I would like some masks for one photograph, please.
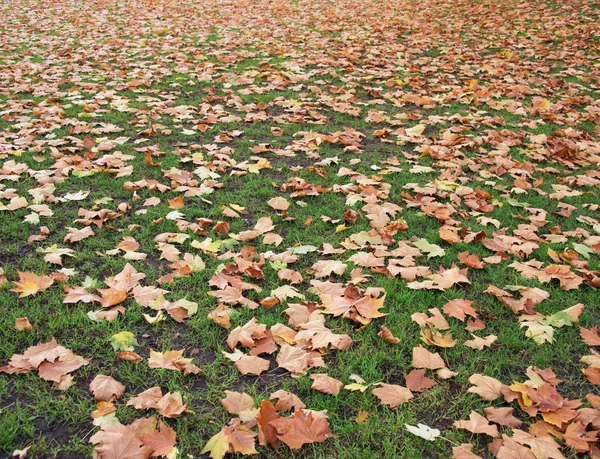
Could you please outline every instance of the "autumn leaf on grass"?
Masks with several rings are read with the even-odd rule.
[[[242,375],[251,374],[257,375],[257,376],[266,371],[268,371],[270,364],[269,360],[264,359],[256,356],[243,355],[239,360],[235,361],[235,366]]]
[[[497,408],[493,407],[486,407],[485,409],[486,417],[490,422],[494,422],[506,427],[514,428],[518,428],[523,422],[517,418],[513,414],[515,408],[509,407],[501,407]]]
[[[428,258],[439,257],[445,255],[445,250],[438,245],[429,243],[426,239],[422,238],[415,242],[413,242],[413,245],[425,253],[428,254]]]
[[[227,453],[232,453],[246,455],[258,454],[255,448],[255,441],[256,433],[252,432],[249,428],[243,425],[239,425],[239,420],[237,424],[232,419],[231,425],[225,427],[217,434],[212,437],[201,452],[201,454],[210,452],[211,459],[221,459]]]
[[[311,362],[311,357],[309,352],[302,347],[296,346],[292,346],[285,344],[281,346],[280,351],[277,356],[276,361],[279,366],[295,374],[303,374],[309,366]]]
[[[485,264],[480,258],[479,254],[471,254],[467,251],[458,254],[457,258],[465,265],[471,268],[478,269],[485,269]]]
[[[591,383],[595,385],[600,385],[600,368],[595,367],[591,367],[589,368],[583,369],[582,371],[586,376]]]
[[[178,417],[187,410],[187,406],[183,402],[183,398],[180,392],[168,392],[163,395],[161,389],[158,387],[153,387],[129,399],[126,406],[134,406],[134,408],[146,410],[151,409],[155,409],[158,413],[167,418],[174,418]]]
[[[325,374],[312,374],[310,377],[313,381],[311,388],[320,392],[331,395],[337,396],[342,388],[343,384],[342,382],[336,379],[332,378]]]
[[[155,417],[138,419],[127,425],[123,425],[117,422],[103,424],[98,431],[90,438],[89,442],[95,445],[94,452],[103,459],[145,459],[151,457],[165,456],[174,457],[179,453],[175,447],[176,433],[161,421],[158,431]]]
[[[426,425],[419,423],[416,427],[405,423],[405,428],[412,434],[429,441],[433,441],[442,434],[441,433],[440,430],[432,428]]]
[[[139,422],[138,425],[133,424],[126,426],[119,424],[111,423],[101,426],[101,430],[92,436],[89,441],[95,445],[94,452],[100,457],[104,459],[113,459],[130,458],[141,459],[150,457],[152,450],[142,442],[137,429]]]
[[[49,342],[45,343],[40,342],[36,345],[30,347],[22,354],[14,354],[6,366],[0,368],[0,371],[8,374],[23,374],[37,369],[39,377],[47,381],[53,381],[60,390],[65,390],[72,384],[73,379],[69,374],[82,366],[87,365],[88,361],[82,357],[75,354],[70,350],[58,344],[53,337]]]
[[[243,412],[249,410],[253,410],[255,407],[254,400],[248,394],[225,390],[226,397],[220,401],[222,405],[228,413],[238,415]]]
[[[415,281],[407,283],[407,287],[411,289],[435,289],[444,291],[460,283],[464,283],[471,284],[467,276],[467,272],[468,268],[460,269],[453,265],[452,269],[447,269],[440,267],[436,273],[426,276],[426,280],[419,282]]]
[[[192,363],[192,358],[183,358],[183,350],[175,351],[177,350],[170,350],[164,353],[158,352],[151,349],[148,364],[150,368],[165,369],[175,370],[179,371],[184,370],[184,375],[197,374],[202,370]]]
[[[62,257],[64,256],[75,257],[73,249],[63,248],[58,248],[56,244],[46,248],[39,248],[35,251],[45,253],[44,261],[48,263],[57,264],[62,266]]]
[[[300,449],[303,445],[323,442],[327,439],[336,437],[331,432],[329,426],[329,422],[323,413],[310,411],[310,412],[300,409],[294,413],[294,415],[288,418],[281,418],[273,420],[269,423],[277,430],[277,438],[287,445],[291,449]]]
[[[105,308],[109,308],[118,304],[126,300],[127,296],[127,290],[119,290],[111,288],[106,289],[98,289],[102,297],[100,303]]]
[[[593,328],[587,329],[580,327],[580,334],[585,344],[592,346],[600,346],[600,337],[598,334],[598,326],[594,326]]]
[[[151,457],[176,457],[176,454],[171,454],[175,448],[176,440],[176,432],[168,426],[162,421],[159,422],[159,430],[154,430],[144,433],[140,438],[144,445],[152,450],[152,454]]]
[[[583,422],[577,421],[568,425],[564,437],[566,445],[572,447],[579,453],[590,451],[590,443],[596,444],[598,433],[597,431],[586,431],[587,421],[585,425]]]
[[[473,301],[462,299],[454,299],[445,304],[443,308],[444,313],[449,315],[463,322],[466,318],[467,315],[477,319],[477,310],[471,306]]]
[[[288,411],[292,410],[292,408],[296,411],[302,408],[306,408],[306,405],[302,402],[300,398],[294,394],[290,392],[282,390],[278,390],[269,395],[269,400],[278,399],[277,403],[274,406],[276,410],[284,411]]]
[[[445,225],[439,229],[440,238],[447,242],[451,244],[455,244],[461,241],[461,237],[458,233],[458,228],[453,227],[448,225]]]
[[[471,348],[475,350],[481,350],[485,347],[489,347],[497,340],[497,336],[493,335],[489,335],[483,338],[476,336],[472,334],[470,335],[474,338],[471,340],[465,341],[463,344],[466,346]]]
[[[338,260],[320,260],[312,265],[311,269],[315,271],[314,277],[319,278],[326,277],[332,275],[332,274],[343,275],[348,265]]]
[[[14,328],[18,331],[32,331],[33,327],[26,316],[21,318],[15,318],[15,324]]]
[[[496,438],[499,434],[498,429],[495,425],[490,424],[487,419],[482,416],[474,411],[472,411],[469,417],[469,420],[465,420],[455,421],[453,425],[457,428],[468,430],[469,432],[477,434],[485,434]]]
[[[381,402],[391,408],[395,408],[408,401],[413,398],[412,392],[407,388],[399,385],[379,383],[380,387],[372,390],[371,393],[377,397]]]
[[[277,435],[277,430],[272,423],[282,418],[272,403],[268,400],[262,400],[262,401],[257,413],[256,420],[258,424],[258,432],[259,444],[263,446],[269,444],[275,448],[280,447],[281,441]]]
[[[520,328],[526,327],[527,329],[525,333],[526,336],[532,339],[539,345],[541,345],[547,342],[551,343],[553,342],[554,328],[548,325],[544,325],[538,321],[534,320],[525,321],[520,324]]]
[[[132,406],[136,409],[141,409],[145,410],[155,408],[158,401],[163,397],[162,390],[158,387],[153,387],[140,393],[136,396],[129,399],[126,406]]]
[[[54,280],[52,277],[41,275],[43,276],[37,276],[36,274],[29,272],[18,272],[19,276],[19,281],[15,283],[16,287],[10,290],[20,294],[19,297],[21,298],[33,295],[46,290],[53,284]]]
[[[100,302],[101,298],[94,294],[89,293],[84,287],[71,287],[65,286],[63,290],[67,293],[63,300],[63,303],[68,304],[76,303],[81,302],[85,303]]]
[[[564,459],[564,457],[560,451],[560,445],[550,436],[546,436],[536,437],[527,432],[513,428],[513,435],[512,439],[517,443],[521,445],[528,445],[537,459]]]
[[[274,210],[285,211],[289,208],[290,204],[285,198],[281,197],[276,197],[271,199],[266,203],[270,206],[270,207],[274,209]]]
[[[125,386],[110,376],[102,375],[97,375],[92,381],[89,386],[89,390],[97,401],[112,401],[120,398],[124,392],[126,388]]]
[[[503,384],[494,378],[479,374],[474,374],[470,376],[469,381],[473,386],[468,389],[468,392],[478,394],[483,400],[490,401],[495,400],[500,397]]]
[[[438,353],[431,353],[426,349],[421,346],[417,346],[413,348],[413,352],[412,365],[416,368],[420,368],[431,369],[433,370],[447,367],[445,363]]]
[[[408,389],[414,392],[421,392],[432,387],[436,385],[435,380],[425,377],[425,369],[413,369],[405,378],[406,385]]]
[[[392,332],[385,326],[381,326],[381,329],[377,335],[379,337],[385,341],[391,344],[398,344],[400,341],[400,339],[394,336]]]
[[[453,348],[456,344],[456,340],[453,339],[450,333],[443,334],[434,328],[430,327],[423,327],[420,332],[421,338],[424,343],[430,345],[443,348]]]
[[[374,256],[371,252],[358,252],[350,257],[348,260],[354,263],[359,266],[372,268],[375,267],[380,267],[385,266],[385,260],[382,258],[378,258]]]
[[[453,454],[451,459],[483,459],[482,457],[477,455],[472,452],[473,448],[473,444],[466,444],[464,443],[457,446],[453,446],[452,449]],[[499,458],[502,459],[523,459],[514,457],[516,458],[506,456],[506,458]]]
[[[68,232],[67,235],[64,237],[63,242],[67,242],[74,243],[87,238],[95,235],[91,227],[87,226],[81,229],[67,227]]]
[[[231,349],[235,349],[239,343],[240,344],[245,347],[251,348],[255,346],[257,341],[266,338],[267,326],[263,324],[259,324],[256,318],[253,318],[241,327],[237,327],[229,333],[227,340],[228,345]]]

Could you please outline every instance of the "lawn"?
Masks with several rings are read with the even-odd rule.
[[[599,273],[600,237],[600,3],[590,0],[547,1],[473,0],[273,0],[80,0],[7,0],[0,5],[0,305],[0,457],[70,458],[229,457],[239,454],[268,458],[525,458],[599,457],[600,399]]]

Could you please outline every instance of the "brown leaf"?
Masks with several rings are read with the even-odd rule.
[[[329,423],[324,415],[317,412],[307,412],[300,408],[291,418],[281,418],[273,420],[269,423],[277,430],[277,438],[286,444],[291,449],[298,449],[307,444],[323,442],[327,439],[335,437],[331,432],[329,428]]]
[[[467,300],[463,299],[454,299],[445,304],[443,308],[444,313],[449,315],[463,322],[468,315],[476,319],[477,315],[477,312],[475,308],[471,307],[472,301]]]
[[[52,277],[46,276],[37,276],[36,274],[29,272],[18,272],[19,276],[19,282],[14,282],[15,286],[11,291],[19,293],[19,297],[21,298],[34,295],[47,289],[53,284],[54,280]]]
[[[176,432],[160,420],[159,430],[154,430],[141,435],[140,439],[146,447],[152,450],[151,458],[152,457],[166,456],[175,446],[176,442]]]
[[[487,419],[491,422],[494,422],[506,427],[514,428],[518,428],[523,422],[512,415],[514,410],[512,407],[501,407],[497,408],[493,407],[486,407],[485,411]]]
[[[411,391],[403,386],[390,384],[381,383],[380,387],[373,389],[371,393],[377,397],[381,402],[391,408],[395,408],[408,401],[414,397]]]
[[[474,385],[468,389],[468,392],[478,394],[483,400],[490,401],[495,400],[500,397],[503,384],[494,378],[479,374],[474,374],[469,378],[469,382]]]
[[[476,434],[485,434],[496,438],[499,434],[496,426],[490,424],[484,417],[473,411],[472,411],[469,417],[469,420],[465,420],[455,421],[453,425],[458,428],[464,429]]]
[[[432,379],[425,377],[425,369],[413,369],[405,378],[406,385],[410,391],[415,392],[421,392],[432,387],[436,385],[436,382]]]
[[[275,405],[275,410],[285,411],[289,411],[293,409],[298,410],[307,406],[294,394],[290,392],[282,390],[279,390],[272,393],[269,397],[271,400],[278,399],[277,403]]]
[[[391,344],[398,344],[400,341],[400,339],[394,336],[392,332],[385,326],[381,326],[381,331],[376,335],[381,338],[385,341]]]
[[[254,409],[254,401],[250,395],[243,393],[225,390],[226,397],[225,399],[221,399],[221,403],[227,412],[233,414],[239,414],[244,411]]]
[[[431,353],[426,349],[421,346],[417,346],[413,348],[412,364],[415,368],[436,369],[444,368],[447,366],[438,353]]]
[[[580,327],[580,334],[584,342],[585,343],[591,346],[600,346],[600,337],[598,334],[598,326],[594,326],[593,328],[587,329]]]
[[[264,372],[268,370],[270,366],[270,362],[268,360],[255,356],[251,356],[245,355],[235,362],[235,366],[242,375],[250,374],[259,375]]]
[[[338,395],[344,383],[336,379],[332,378],[325,374],[312,374],[310,377],[313,381],[311,388],[320,392],[336,396]]]
[[[18,331],[33,331],[33,327],[26,316],[22,318],[15,318],[15,329]]]
[[[126,387],[112,377],[104,375],[98,375],[90,382],[89,389],[97,401],[110,401],[118,399],[122,396],[126,388]]]

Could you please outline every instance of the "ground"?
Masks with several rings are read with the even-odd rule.
[[[490,407],[510,407],[535,438],[554,438],[565,458],[596,451],[593,438],[600,424],[578,412],[562,423],[544,422],[543,410],[525,413],[528,396],[542,386],[558,390],[561,402],[580,399],[594,420],[598,378],[592,370],[599,366],[584,330],[598,325],[600,110],[599,2],[595,1],[423,0],[175,1],[9,0],[0,5],[0,228],[0,305],[0,365],[7,365],[0,375],[0,457],[30,446],[29,457],[90,457],[96,402],[88,387],[98,374],[111,376],[127,388],[112,410],[123,425],[153,414],[176,432],[180,457],[199,457],[208,440],[234,418],[221,403],[226,390],[249,394],[257,404],[279,389],[294,393],[313,411],[326,411],[333,436],[297,449],[256,445],[260,457],[412,458],[451,456],[458,444],[471,444],[477,456],[492,457],[491,437],[452,425]],[[286,341],[279,337],[266,372],[243,375],[226,355],[228,334],[254,317],[265,326],[291,325],[285,310],[305,299],[332,333],[352,338],[348,349],[294,344],[322,357],[325,368],[287,369],[276,359]],[[54,384],[35,371],[15,372],[10,358],[52,338],[88,363],[70,373],[72,386],[62,374]],[[174,419],[126,406],[131,397],[153,387],[180,393],[189,410]],[[379,383],[407,386],[405,377],[419,366],[437,383],[393,409],[372,393]],[[515,401],[517,385],[488,401],[471,391],[470,377],[479,373],[502,383],[527,382],[526,393]],[[201,371],[196,374],[148,366],[150,351],[182,350]],[[361,378],[364,391],[342,388],[337,396],[311,389],[311,374],[323,373],[348,385]],[[110,338],[123,331],[134,334],[139,363],[120,358]],[[440,356],[453,377],[415,362],[412,349],[420,345]],[[431,442],[411,434],[405,426],[420,423],[439,429],[442,436]],[[48,277],[49,287],[25,290],[18,285],[23,272]],[[333,302],[357,296],[382,305],[361,315],[354,306]],[[112,278],[132,268],[146,277],[124,287]],[[231,322],[229,330],[208,316],[221,303]],[[466,318],[446,304],[457,298],[475,310]],[[567,428],[582,425],[583,444],[563,438]],[[83,288],[94,298],[64,302],[70,291]],[[394,344],[378,336],[383,325],[400,341]],[[16,318],[27,318],[33,330],[16,330]],[[475,336],[489,340],[479,349],[466,346]],[[145,300],[133,292],[139,285],[151,287]],[[534,457],[550,457],[529,444]],[[514,435],[512,428],[499,425],[501,434]],[[542,370],[551,368],[561,383]]]

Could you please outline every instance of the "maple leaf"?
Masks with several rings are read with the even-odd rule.
[[[54,278],[47,276],[37,276],[36,274],[29,272],[18,272],[19,276],[19,281],[15,283],[16,287],[10,290],[20,294],[19,297],[21,298],[34,295],[47,289],[54,283]]]
[[[152,454],[152,450],[149,446],[145,445],[139,437],[137,429],[134,424],[126,426],[110,424],[102,425],[103,430],[91,437],[90,442],[98,445],[93,450],[103,459],[147,459]]]
[[[303,374],[309,366],[310,360],[310,355],[304,348],[296,346],[292,346],[285,344],[281,346],[280,351],[277,356],[276,361],[279,366],[295,374]]]
[[[270,207],[274,209],[274,210],[285,211],[289,208],[290,204],[285,198],[280,197],[276,197],[271,199],[266,203],[270,206]]]
[[[469,382],[474,385],[468,389],[468,392],[478,394],[483,400],[490,401],[495,400],[500,397],[503,384],[494,378],[479,374],[474,374],[469,377]]]
[[[235,362],[235,366],[241,374],[252,374],[259,375],[264,372],[268,370],[270,366],[270,362],[268,360],[255,356],[249,356],[245,355]]]
[[[329,423],[323,414],[316,412],[307,412],[300,408],[291,418],[281,418],[270,421],[270,424],[277,430],[277,438],[292,449],[298,449],[307,444],[323,442],[327,439],[336,437],[331,432],[329,428]]]
[[[477,310],[471,306],[473,301],[462,299],[455,299],[450,301],[443,306],[443,312],[463,322],[467,315],[476,318],[477,316]]]
[[[434,380],[426,377],[424,369],[414,369],[405,377],[406,385],[410,391],[415,392],[421,392],[434,386],[436,383]]]
[[[275,410],[285,411],[289,411],[293,408],[294,410],[298,410],[302,408],[306,408],[306,405],[294,394],[290,392],[282,390],[279,390],[270,394],[269,399],[279,399],[275,405]]]
[[[536,457],[530,449],[517,443],[509,436],[502,434],[502,444],[498,450],[496,456],[499,459],[536,459]]]
[[[140,393],[135,397],[130,398],[128,402],[127,401],[127,406],[132,406],[137,409],[142,409],[146,410],[148,409],[155,408],[157,403],[163,396],[162,391],[159,387],[154,387]]]
[[[64,289],[67,293],[62,302],[66,304],[81,302],[86,303],[96,302],[94,301],[100,302],[101,298],[96,295],[90,293],[83,287],[69,287],[65,286]]]
[[[469,421],[465,420],[455,421],[453,425],[458,428],[467,430],[470,432],[477,434],[485,434],[496,438],[499,434],[496,426],[492,425],[482,416],[474,411],[472,411],[469,417]]]
[[[164,353],[157,352],[151,349],[148,364],[150,368],[160,368],[180,371],[183,370],[185,375],[192,374],[196,374],[200,372],[200,369],[192,363],[192,358],[183,358],[183,350],[175,351],[177,350],[170,350]]]
[[[417,346],[413,348],[412,365],[416,368],[435,369],[439,369],[444,368],[447,366],[438,353],[431,353],[426,349],[421,346]]]
[[[222,459],[228,451],[230,443],[227,435],[222,430],[210,438],[204,447],[201,451],[200,454],[210,453],[210,458],[215,459]]]
[[[89,389],[97,401],[111,401],[120,398],[124,392],[126,388],[125,386],[113,378],[109,376],[99,374],[90,382]]]
[[[225,399],[221,399],[221,403],[228,413],[235,414],[239,414],[245,411],[254,409],[254,400],[250,396],[246,394],[233,391],[229,391],[225,390],[226,397]]]
[[[483,338],[475,336],[476,335],[470,334],[474,339],[466,341],[465,340],[464,345],[473,349],[481,350],[485,347],[489,347],[497,340],[497,336],[493,335],[489,335]]]
[[[498,408],[492,407],[486,407],[485,409],[486,417],[490,422],[494,422],[506,427],[517,428],[522,424],[522,421],[516,418],[513,414],[514,409],[510,407],[502,407]]]
[[[428,258],[440,257],[445,255],[445,250],[438,245],[429,243],[426,239],[420,239],[412,244],[422,251],[428,254]]]
[[[325,374],[312,374],[310,377],[313,381],[311,388],[320,392],[331,395],[337,396],[342,388],[343,384],[341,381],[332,378]]]
[[[550,436],[539,437],[535,437],[521,430],[513,429],[513,440],[519,444],[529,446],[537,459],[564,459],[564,457],[560,451],[560,445],[555,442]]]
[[[585,344],[592,346],[600,346],[600,337],[598,334],[598,326],[594,326],[593,328],[587,329],[580,327],[580,334]]]
[[[395,408],[408,401],[414,397],[411,391],[407,388],[399,385],[380,383],[380,387],[372,390],[371,393],[377,397],[381,402],[391,408]]]
[[[175,447],[176,441],[176,432],[160,420],[159,429],[142,434],[140,438],[144,446],[152,450],[151,457],[168,456]]]

